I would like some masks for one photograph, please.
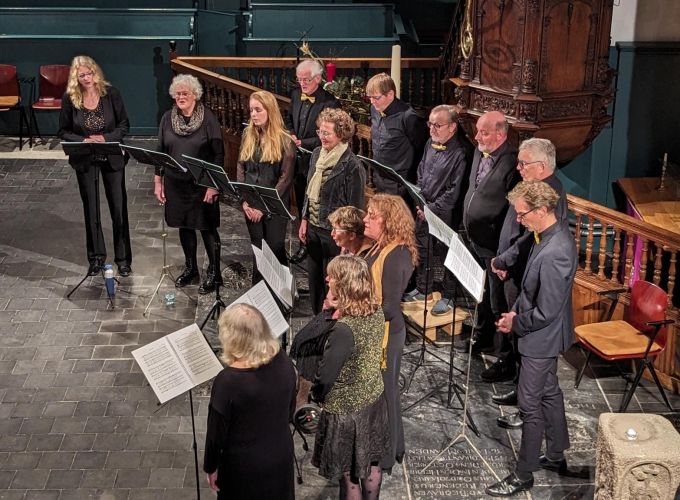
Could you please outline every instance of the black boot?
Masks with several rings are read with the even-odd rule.
[[[196,284],[199,280],[199,274],[196,259],[187,259],[185,263],[185,268],[181,275],[175,280],[175,286],[178,288],[182,288],[190,284]]]
[[[198,294],[207,294],[213,292],[218,286],[223,284],[221,273],[219,268],[209,264],[205,279],[200,286],[198,290]]]

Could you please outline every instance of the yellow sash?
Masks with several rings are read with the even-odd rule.
[[[376,244],[368,253],[368,255],[374,255],[379,251],[378,255],[371,268],[371,272],[373,280],[374,293],[378,303],[382,304],[382,281],[384,262],[389,253],[397,247],[398,243],[390,243],[380,250]],[[384,334],[382,344],[382,350],[381,369],[384,370],[387,368],[387,347],[389,336],[389,321],[385,321],[384,330]]]

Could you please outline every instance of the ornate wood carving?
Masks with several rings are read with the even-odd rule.
[[[451,94],[461,108],[463,120],[468,121],[470,130],[481,113],[494,109],[504,112],[515,132],[514,137],[537,136],[550,139],[556,144],[559,163],[569,161],[586,149],[611,118],[607,115],[607,106],[613,98],[613,71],[608,64],[612,8],[612,0],[475,0],[473,18],[474,56],[459,65],[459,73],[447,75],[455,85],[463,87],[469,91],[456,91]]]

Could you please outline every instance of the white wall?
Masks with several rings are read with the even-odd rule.
[[[617,42],[680,41],[680,0],[615,0],[613,11],[611,35],[611,44],[613,45]]]

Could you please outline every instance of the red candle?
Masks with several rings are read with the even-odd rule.
[[[336,71],[336,67],[335,63],[331,62],[327,62],[325,66],[326,72],[326,78],[329,82],[334,80],[335,73]]]

